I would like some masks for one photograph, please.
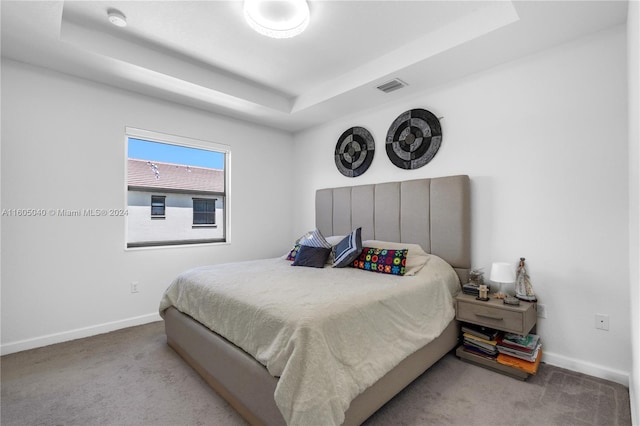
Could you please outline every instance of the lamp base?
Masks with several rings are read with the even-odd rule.
[[[498,287],[496,292],[494,295],[495,298],[499,299],[503,299],[507,296],[506,295],[503,288],[505,286],[501,283],[498,283]]]

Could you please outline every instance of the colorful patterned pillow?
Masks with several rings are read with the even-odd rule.
[[[301,246],[300,245],[297,241],[294,246],[288,254],[287,253],[286,260],[294,261],[297,255],[299,251]]]
[[[408,253],[408,249],[387,249],[364,247],[361,252],[360,256],[352,262],[353,267],[369,271],[397,275],[405,275],[406,262]]]
[[[400,243],[374,240],[363,240],[363,246],[390,249],[407,249],[408,251],[407,259],[404,276],[411,276],[417,274],[427,263],[431,256],[424,251],[420,245],[408,243]]]

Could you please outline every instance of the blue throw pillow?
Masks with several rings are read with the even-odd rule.
[[[294,261],[302,245],[314,247],[332,248],[332,246],[322,235],[318,229],[310,231],[296,240],[294,246],[286,256],[286,260]]]
[[[305,266],[310,267],[323,268],[329,256],[331,249],[320,247],[314,247],[301,245],[299,250],[291,266]]]
[[[354,230],[336,245],[334,249],[334,258],[333,267],[337,267],[339,268],[349,266],[359,255],[362,250],[361,227]]]

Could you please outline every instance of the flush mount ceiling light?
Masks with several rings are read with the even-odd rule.
[[[125,27],[127,24],[125,15],[119,11],[114,9],[110,9],[108,12],[108,18],[111,23],[116,26],[121,27]]]
[[[244,0],[244,15],[247,22],[255,31],[266,36],[274,38],[288,38],[293,37],[303,32],[309,23],[310,14],[308,5],[306,0]]]

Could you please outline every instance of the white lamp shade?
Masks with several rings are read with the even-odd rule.
[[[516,278],[516,274],[514,265],[510,263],[504,262],[493,262],[490,275],[490,280],[494,282],[501,283],[507,283],[505,284],[515,283]]]

